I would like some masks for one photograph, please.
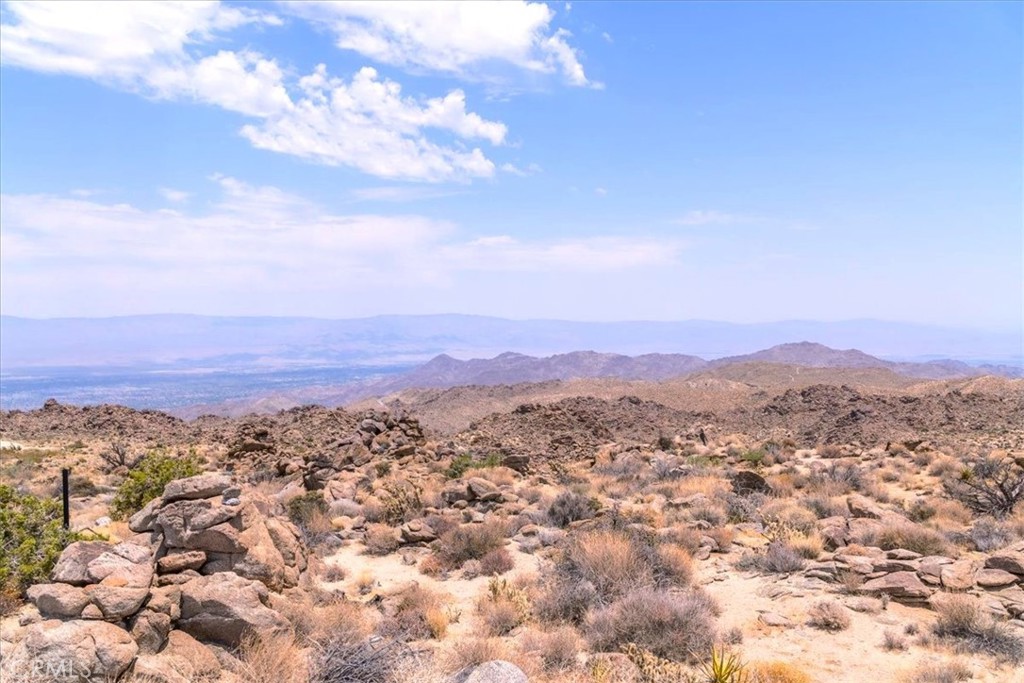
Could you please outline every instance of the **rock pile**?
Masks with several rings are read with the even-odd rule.
[[[144,673],[163,683],[182,683],[217,675],[222,667],[212,646],[237,647],[246,632],[270,633],[291,629],[289,621],[271,607],[270,592],[296,585],[306,565],[297,530],[289,521],[273,516],[273,503],[255,493],[242,493],[227,475],[214,473],[170,482],[161,496],[131,518],[129,526],[137,535],[124,542],[78,541],[65,549],[52,572],[52,583],[33,585],[27,594],[40,614],[17,645],[26,661],[53,662],[53,671],[73,661],[75,674],[88,671],[92,677],[115,679],[133,666],[136,673]]]

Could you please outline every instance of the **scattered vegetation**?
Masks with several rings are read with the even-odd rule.
[[[944,479],[943,485],[947,495],[963,504],[976,513],[1001,518],[1011,515],[1015,508],[1024,498],[1024,467],[1009,459],[993,459],[980,459],[970,467],[962,470],[957,477]]]
[[[849,628],[851,621],[850,617],[845,608],[837,602],[831,601],[820,601],[811,608],[808,615],[808,623],[816,628],[831,632],[837,632]]]
[[[166,485],[171,481],[200,474],[202,470],[199,460],[193,455],[174,456],[158,452],[153,452],[142,458],[120,486],[116,493],[110,508],[111,517],[116,520],[124,520],[140,510],[149,502],[161,495]]]

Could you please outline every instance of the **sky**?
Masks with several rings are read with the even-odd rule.
[[[357,317],[382,314],[467,313],[524,319],[732,321],[883,319],[995,330],[1021,330],[1024,313],[1022,199],[1023,4],[1017,2],[757,3],[529,2],[418,3],[50,2],[0,4],[0,310],[7,315],[54,317],[172,313]]]

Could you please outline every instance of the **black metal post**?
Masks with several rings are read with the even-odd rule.
[[[62,491],[63,513],[63,528],[68,531],[70,527],[69,489],[69,482],[70,468],[62,468]]]

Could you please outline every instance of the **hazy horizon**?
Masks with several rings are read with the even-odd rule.
[[[25,318],[100,317],[173,311],[222,316],[302,316],[336,319],[457,312],[522,320],[686,321],[884,320],[982,330],[1020,330],[1024,324],[1022,205],[1022,5],[1018,3],[345,3],[113,3],[96,12],[88,3],[8,2],[2,8],[0,311]]]

